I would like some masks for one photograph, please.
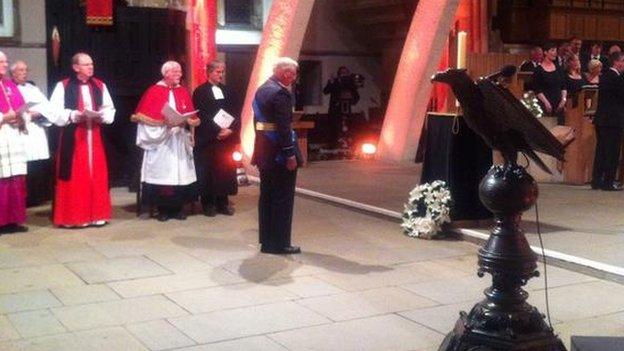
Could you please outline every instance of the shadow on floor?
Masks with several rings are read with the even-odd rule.
[[[328,270],[334,272],[352,274],[366,274],[372,272],[383,272],[393,270],[387,266],[362,264],[358,262],[352,261],[336,256],[312,252],[304,252],[298,257],[301,262]]]
[[[336,256],[312,252],[304,252],[299,255],[288,256],[274,255],[269,255],[258,253],[252,257],[243,260],[238,269],[239,275],[244,279],[251,282],[259,283],[274,279],[283,278],[279,281],[272,281],[270,285],[283,285],[292,282],[292,273],[299,268],[306,266],[314,266],[332,272],[360,275],[372,272],[381,272],[393,270],[387,266],[362,264],[358,262],[348,260]]]

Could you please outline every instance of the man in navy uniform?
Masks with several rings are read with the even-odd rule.
[[[258,167],[260,175],[259,228],[261,252],[275,254],[293,254],[300,253],[300,248],[291,245],[291,228],[297,170],[300,156],[295,133],[292,128],[293,95],[291,88],[297,77],[298,63],[291,58],[283,57],[276,60],[273,70],[273,75],[257,90],[253,103],[254,116],[255,142],[252,164]]]

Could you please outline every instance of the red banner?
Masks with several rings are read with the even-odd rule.
[[[113,25],[113,0],[86,0],[86,21],[87,25],[96,26],[109,26]]]
[[[189,0],[186,24],[188,32],[188,39],[187,43],[189,62],[189,88],[193,89],[207,80],[206,65],[217,57],[216,42],[217,12],[216,0]]]

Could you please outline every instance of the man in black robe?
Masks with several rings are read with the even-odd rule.
[[[211,217],[217,214],[234,215],[234,209],[229,202],[228,196],[237,194],[236,164],[232,156],[240,141],[240,119],[238,111],[234,111],[235,99],[232,92],[225,87],[222,83],[225,70],[225,63],[218,61],[213,61],[207,65],[208,81],[198,87],[193,94],[193,104],[199,111],[198,115],[202,123],[196,128],[194,154],[197,176],[200,187],[200,196],[204,214]],[[222,110],[234,118],[230,126],[219,126],[215,121],[215,117]]]

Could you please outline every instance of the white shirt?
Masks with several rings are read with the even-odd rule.
[[[75,121],[75,115],[76,111],[65,107],[65,103],[64,98],[65,90],[63,82],[58,82],[50,98],[50,102],[56,111],[54,120],[49,120],[53,123],[59,126],[65,126]],[[103,83],[102,96],[102,105],[99,110],[103,113],[102,119],[102,123],[106,124],[110,124],[113,122],[115,114],[115,110],[112,99],[106,85]],[[91,107],[90,91],[86,86],[83,86],[81,91],[85,108]],[[87,99],[84,97],[90,97]]]
[[[41,90],[31,83],[27,83],[17,85],[26,103],[37,103],[28,110],[40,113],[41,117],[33,121],[26,123],[26,128],[28,133],[22,133],[22,135],[26,151],[27,160],[30,161],[49,159],[50,156],[47,133],[47,129],[51,124],[48,119],[55,119],[55,110]]]
[[[143,160],[141,174],[141,181],[151,184],[158,185],[188,185],[193,183],[197,180],[194,163],[190,132],[184,128],[176,127],[171,128],[166,126],[152,126],[139,123],[137,127],[137,132],[136,145],[145,150]],[[167,103],[177,111],[173,91],[170,91]],[[165,83],[159,82],[159,86]]]

